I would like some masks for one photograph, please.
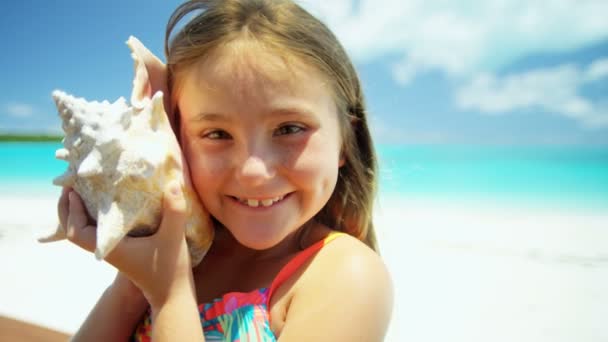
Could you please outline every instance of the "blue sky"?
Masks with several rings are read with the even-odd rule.
[[[298,2],[317,15],[334,30],[353,58],[364,83],[372,128],[377,141],[385,143],[543,144],[577,144],[608,145],[608,19],[608,0],[525,1],[521,0],[450,1],[444,0],[307,0]],[[162,56],[165,25],[171,12],[181,1],[110,0],[99,2],[68,0],[46,1],[23,0],[5,3],[0,14],[0,29],[3,39],[3,51],[0,55],[0,132],[59,132],[60,126],[50,94],[56,88],[93,100],[114,100],[121,96],[129,98],[133,65],[125,42],[129,35],[136,36],[157,55]]]

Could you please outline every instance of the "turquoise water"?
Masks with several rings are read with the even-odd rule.
[[[581,207],[608,208],[608,147],[542,146],[440,146],[381,146],[379,152],[382,180],[380,185],[382,193],[398,193],[406,196],[485,201],[489,200],[515,202],[533,205],[561,205]]]
[[[52,179],[61,174],[67,169],[67,163],[54,158],[55,152],[58,148],[62,147],[61,143],[9,143],[0,143],[0,158],[2,165],[0,168],[0,194],[25,195],[58,193],[59,188],[52,185]]]
[[[381,170],[380,177],[380,195],[396,195],[402,197],[475,201],[503,201],[543,205],[562,205],[583,207],[608,208],[608,147],[509,146],[381,145],[378,149]],[[0,159],[2,163],[0,170],[0,193],[26,194],[56,192],[57,188],[51,185],[52,179],[65,170],[67,163],[54,159],[54,151],[60,147],[60,143],[0,143]]]

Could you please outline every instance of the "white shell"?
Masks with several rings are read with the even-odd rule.
[[[138,60],[136,51],[131,44],[141,43],[130,38],[128,44],[132,48],[136,71],[132,100],[133,106],[129,106],[122,97],[115,102],[89,102],[57,90],[53,94],[65,135],[63,142],[64,148],[57,150],[56,158],[69,162],[67,171],[52,181],[55,185],[73,188],[81,197],[89,214],[97,223],[97,243],[95,254],[98,259],[104,259],[125,235],[137,236],[153,234],[160,225],[163,189],[170,180],[177,180],[184,185],[182,154],[164,108],[162,91],[157,91],[152,98],[139,95],[143,87],[139,68],[145,68],[144,63]],[[201,206],[195,194],[183,185],[189,210],[186,234],[193,265],[198,264],[210,246],[213,236],[212,226],[208,215]],[[53,241],[65,238],[64,230],[58,227],[57,231],[40,241]]]

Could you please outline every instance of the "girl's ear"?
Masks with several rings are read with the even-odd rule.
[[[170,94],[168,94],[167,75],[166,65],[140,42],[137,38],[130,36],[126,43],[131,50],[131,55],[134,61],[134,72],[133,87],[131,97],[131,103],[134,107],[143,108],[143,101],[146,99],[150,100],[157,91],[162,91],[164,102],[164,108],[173,127],[174,120],[170,108]]]

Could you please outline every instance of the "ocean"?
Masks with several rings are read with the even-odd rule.
[[[567,207],[599,209],[608,209],[608,147],[572,146],[482,146],[460,145],[379,145],[377,149],[380,167],[379,193],[381,197],[468,202],[495,202],[499,204],[516,204],[537,207]],[[61,143],[0,143],[0,159],[3,165],[0,169],[0,192],[23,195],[58,193],[58,188],[52,185],[52,179],[65,171],[67,163],[54,158],[54,151],[61,147]]]
[[[385,195],[400,194],[407,197],[470,202],[494,202],[498,204],[561,208],[565,207],[601,209],[608,209],[608,147],[574,146],[492,146],[446,145],[423,146],[419,145],[381,145],[378,150],[381,173],[380,193]]]

